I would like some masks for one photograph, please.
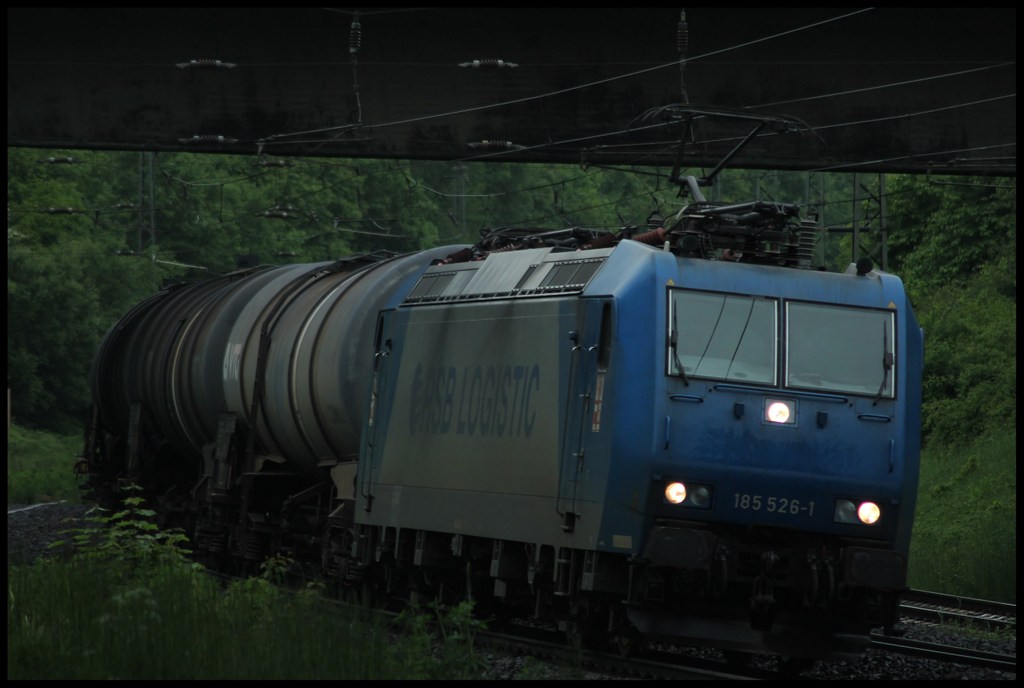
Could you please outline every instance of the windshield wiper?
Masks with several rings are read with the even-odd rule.
[[[872,406],[876,406],[881,398],[887,382],[889,373],[893,366],[893,353],[888,348],[888,340],[886,324],[883,320],[883,378],[877,394],[873,401]]]
[[[679,371],[679,374],[685,386],[689,386],[684,367],[679,357],[678,350],[678,330],[677,321],[678,315],[677,311],[678,307],[677,304],[673,303],[672,314],[672,328],[670,334],[670,345],[672,352],[674,361]]]
[[[753,310],[755,305],[755,301],[752,297],[750,300],[750,307],[741,332],[738,338],[727,368],[725,375],[725,379],[728,380],[730,371],[735,360],[744,337],[749,326]]]
[[[721,322],[728,296],[723,296],[721,300],[721,306],[716,320],[703,351],[694,368],[695,373],[699,369],[709,350],[718,328]]]

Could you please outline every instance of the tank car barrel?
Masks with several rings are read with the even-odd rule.
[[[91,372],[91,383],[100,425],[110,443],[123,447],[146,440],[161,461],[186,463],[194,469],[217,440],[218,416],[230,412],[258,437],[260,452],[288,458],[293,467],[308,473],[318,471],[318,466],[356,458],[376,317],[400,283],[458,247],[447,247],[372,262],[356,260],[258,268],[163,291],[137,305],[111,328],[101,342]]]

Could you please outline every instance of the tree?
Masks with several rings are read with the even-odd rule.
[[[40,151],[11,150],[8,156],[9,237],[8,249],[8,373],[14,415],[25,424],[67,431],[80,428],[90,400],[86,377],[95,348],[104,331],[133,303],[159,286],[160,275],[151,263],[141,263],[115,254],[123,244],[123,230],[107,216],[109,196],[91,193],[79,172],[71,175],[40,162]],[[82,156],[92,173],[110,163],[109,153]]]
[[[936,180],[922,176],[897,175],[890,184],[890,256],[898,273],[903,277],[912,296],[925,334],[926,352],[924,384],[924,429],[927,440],[956,447],[982,434],[1016,426],[1016,292],[1015,189],[1010,181],[967,178]]]
[[[1003,274],[1015,274],[1016,221],[1015,204],[1015,189],[1010,181],[968,177],[958,178],[938,178],[909,175],[891,175],[889,182],[889,257],[906,279],[920,285],[947,286],[961,284],[976,276],[987,266],[1002,266],[994,269]],[[1011,283],[1003,281],[997,288],[1004,294],[1010,296]]]

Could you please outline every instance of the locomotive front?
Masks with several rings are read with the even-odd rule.
[[[754,648],[794,656],[832,656],[861,650],[871,627],[892,627],[897,619],[898,593],[906,587],[907,557],[918,479],[922,334],[899,279],[879,272],[837,274],[680,257],[659,275],[660,310],[655,328],[628,321],[636,309],[620,303],[621,331],[634,333],[631,349],[645,348],[653,354],[613,391],[625,398],[641,397],[631,381],[646,375],[655,381],[650,408],[624,405],[632,415],[614,433],[608,503],[625,503],[638,489],[646,496],[641,546],[630,565],[629,618],[644,635],[679,637],[723,647]],[[612,520],[612,529],[636,528],[634,516],[624,511]],[[636,447],[638,427],[646,427],[648,451],[641,456]]]

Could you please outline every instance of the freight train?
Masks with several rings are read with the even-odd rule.
[[[166,290],[133,308],[104,336],[91,375],[94,403],[83,465],[98,496],[127,480],[142,486],[168,522],[188,528],[198,558],[212,565],[255,564],[275,554],[310,563],[332,581],[394,599],[428,595],[451,601],[469,596],[490,616],[515,615],[551,620],[579,642],[630,650],[646,638],[793,657],[837,657],[858,654],[870,629],[896,625],[915,507],[920,447],[923,334],[900,279],[861,261],[842,274],[813,267],[815,228],[799,221],[798,206],[761,202],[721,206],[699,198],[668,219],[617,231],[504,229],[474,245],[242,271]]]

